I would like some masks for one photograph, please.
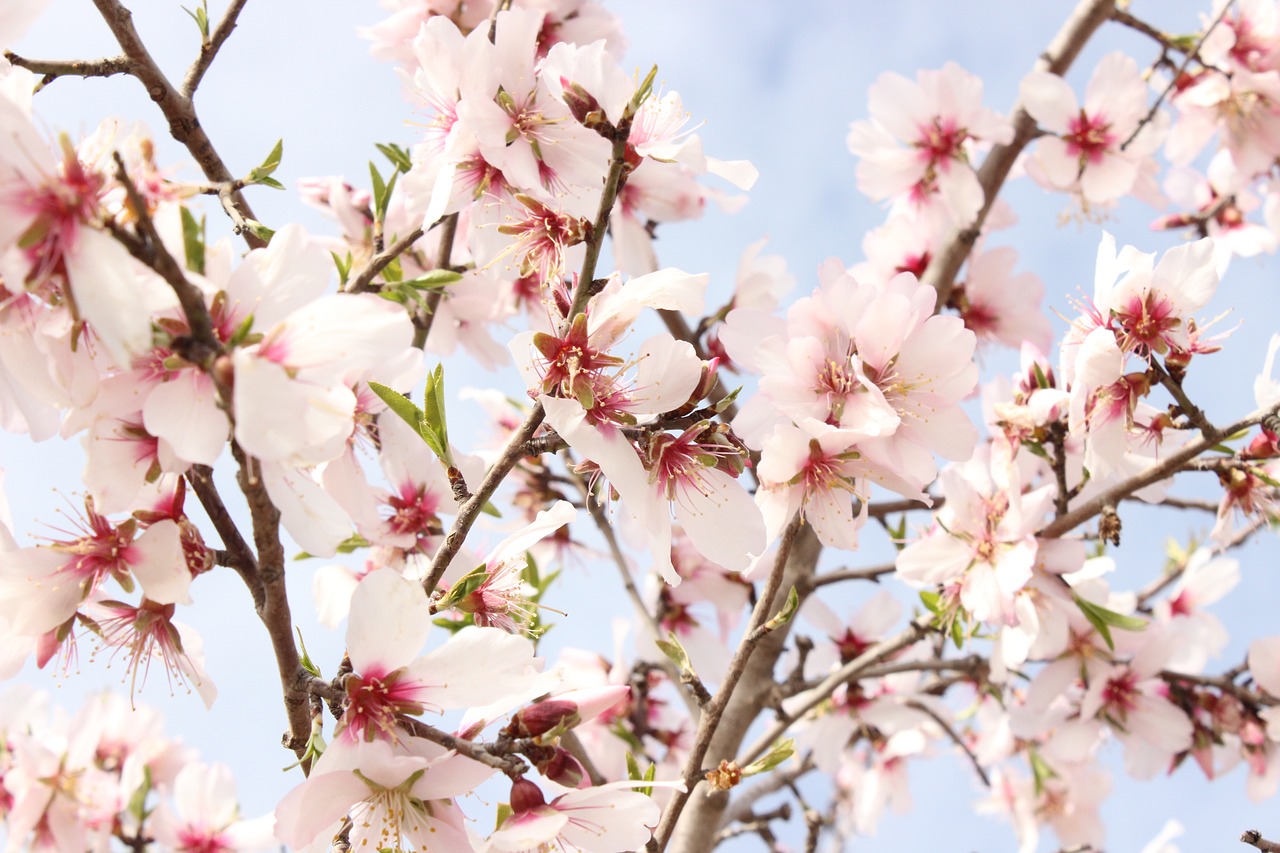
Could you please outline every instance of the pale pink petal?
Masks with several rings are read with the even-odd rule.
[[[360,582],[352,595],[346,639],[348,652],[355,672],[364,674],[374,668],[389,672],[404,666],[414,659],[425,643],[431,624],[430,604],[421,586],[406,579],[392,569],[382,568],[371,573]]]
[[[180,530],[176,522],[170,519],[164,519],[151,525],[133,546],[139,553],[138,558],[130,563],[131,572],[138,580],[147,597],[158,604],[191,604],[189,589],[192,578],[183,550]]]

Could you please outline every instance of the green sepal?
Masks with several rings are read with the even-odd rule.
[[[769,752],[756,761],[741,769],[743,777],[760,774],[768,771],[779,765],[794,755],[795,751],[794,739],[788,738],[775,744]]]
[[[298,638],[299,646],[301,650],[300,665],[309,673],[317,678],[322,677],[320,669],[310,658],[306,648],[300,628],[295,626],[295,632]]]

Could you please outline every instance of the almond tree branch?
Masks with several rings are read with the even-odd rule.
[[[295,641],[285,579],[285,554],[280,538],[280,513],[268,495],[257,460],[247,456],[234,440],[230,447],[239,467],[237,480],[249,506],[261,580],[264,594],[257,613],[267,630],[276,661],[289,728],[283,739],[283,744],[302,760],[310,736],[311,726],[306,687],[306,675]],[[309,762],[303,762],[304,773],[309,773]]]
[[[1259,831],[1255,830],[1246,830],[1240,837],[1240,841],[1267,853],[1280,853],[1280,843],[1268,840],[1262,837]]]
[[[425,347],[439,305],[443,296],[443,288],[436,288],[429,293],[421,312],[421,317],[414,317],[415,331],[413,345],[420,349]],[[458,214],[454,213],[446,217],[443,221],[435,268],[442,270],[449,269],[458,223]]]
[[[168,251],[157,231],[143,199],[130,178],[120,153],[116,151],[113,155],[116,166],[116,178],[124,188],[137,222],[137,229],[142,238],[141,245],[124,239],[121,229],[111,228],[113,234],[121,241],[134,257],[145,263],[165,280],[174,291],[183,310],[191,338],[196,344],[180,354],[209,373],[214,358],[222,352],[222,346],[214,330],[213,322],[202,291],[188,280],[183,268]],[[219,394],[225,398],[226,388],[219,387]]]
[[[425,234],[424,228],[419,227],[397,240],[389,247],[373,256],[360,271],[346,288],[348,292],[356,293],[367,292],[376,289],[372,282],[385,268],[406,251]]]
[[[959,734],[955,730],[949,722],[944,719],[933,709],[923,703],[914,700],[910,700],[904,703],[906,706],[925,714],[933,720],[968,758],[975,769],[985,787],[990,788],[991,784],[990,778],[973,751]]]
[[[1142,472],[1106,490],[1049,523],[1036,534],[1039,538],[1057,538],[1100,513],[1108,506],[1114,507],[1116,503],[1143,488],[1173,475],[1185,464],[1220,442],[1223,438],[1255,425],[1269,414],[1271,410],[1259,410],[1251,415],[1222,429],[1213,429],[1206,435],[1150,466]]]
[[[235,180],[202,127],[190,97],[175,89],[156,63],[143,43],[132,21],[132,13],[117,0],[92,0],[131,64],[129,73],[142,83],[169,123],[169,132],[174,139],[184,145],[199,165],[207,179],[215,184]],[[235,205],[247,219],[255,219],[251,209],[240,193],[234,193]],[[242,235],[251,248],[263,248],[267,243],[251,231],[245,231]]]
[[[589,492],[581,476],[575,474],[574,479],[582,495],[587,509],[607,545],[628,596],[639,619],[650,635],[652,641],[663,639],[661,628],[645,603],[632,577],[626,557],[622,551],[612,526],[603,508]],[[681,673],[672,661],[664,655],[657,661],[672,683],[683,687]],[[691,720],[696,723],[702,712],[696,700],[686,688],[676,690],[685,702]]]
[[[1147,113],[1120,147],[1123,152],[1136,138],[1141,132],[1155,117],[1163,103],[1174,90],[1182,76],[1191,63],[1198,55],[1199,51],[1205,40],[1223,20],[1226,14],[1234,4],[1234,0],[1228,0],[1213,21],[1200,37],[1191,51],[1187,53],[1183,61],[1171,78],[1168,84],[1152,105]]]
[[[781,585],[792,547],[802,526],[802,519],[797,515],[783,533],[769,578],[759,596],[741,642],[718,689],[699,720],[694,742],[683,767],[681,777],[686,789],[674,792],[666,807],[647,849],[653,853],[663,850],[670,839],[686,803],[700,783],[703,763],[730,701],[760,640],[767,636],[767,624],[774,614],[774,600]]]
[[[798,719],[830,697],[838,688],[847,682],[863,675],[874,665],[916,642],[928,633],[933,618],[932,614],[926,614],[913,621],[905,630],[891,638],[879,642],[823,679],[806,698],[803,704],[793,710],[793,718]],[[791,722],[775,723],[738,761],[744,766],[764,755],[785,732]]]
[[[133,62],[126,56],[122,55],[92,60],[36,60],[23,57],[6,49],[2,54],[12,65],[24,68],[43,76],[36,90],[42,89],[58,77],[109,77],[114,75],[131,73]]]
[[[237,18],[248,0],[232,0],[218,24],[211,34],[208,41],[202,44],[199,55],[189,68],[181,85],[181,93],[186,99],[191,99],[219,50],[235,28],[237,23]]]
[[[250,592],[256,610],[261,610],[265,603],[265,590],[263,586],[256,557],[248,545],[226,507],[213,481],[212,468],[204,465],[193,465],[184,476],[192,488],[223,542],[230,567],[240,575]]]
[[[525,421],[511,436],[498,458],[487,471],[479,487],[460,507],[452,527],[434,556],[427,576],[423,582],[424,590],[431,596],[451,561],[461,547],[482,508],[516,464],[525,454],[523,449],[546,417],[541,401],[535,403]],[[591,239],[587,244],[586,254],[576,287],[571,309],[562,325],[561,334],[565,333],[576,316],[585,308],[609,217],[623,183],[626,166],[626,145],[631,123],[623,120],[613,132],[612,156]]]
[[[984,193],[984,203],[973,222],[953,232],[942,245],[925,272],[922,281],[935,289],[939,306],[945,305],[950,297],[959,270],[969,255],[1000,190],[1018,156],[1037,134],[1037,122],[1019,103],[1014,110],[1014,138],[1009,144],[995,146],[989,153],[978,171],[978,179]],[[1116,0],[1081,0],[1033,69],[1062,76],[1070,67],[1092,35],[1114,12]]]

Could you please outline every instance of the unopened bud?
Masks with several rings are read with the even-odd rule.
[[[546,778],[558,784],[572,788],[582,787],[584,782],[589,782],[586,772],[580,762],[562,748],[556,747],[551,758],[536,765],[537,770]]]
[[[545,797],[537,785],[521,777],[513,782],[509,803],[514,814],[518,815],[527,813],[546,805]]]

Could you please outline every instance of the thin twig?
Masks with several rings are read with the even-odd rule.
[[[222,346],[214,330],[214,325],[202,291],[188,280],[183,268],[168,251],[157,231],[143,199],[129,176],[121,154],[117,150],[113,155],[116,166],[116,178],[124,188],[137,222],[137,229],[144,241],[139,246],[125,239],[121,229],[111,229],[114,236],[121,241],[134,257],[144,262],[165,280],[174,291],[184,312],[190,337],[197,344],[182,355],[209,373],[214,358],[222,352]],[[220,395],[225,395],[227,389],[219,388]]]
[[[419,720],[402,718],[399,722],[414,736],[423,738],[480,763],[500,771],[513,779],[519,778],[528,770],[528,766],[520,759],[510,755],[495,755],[483,743],[476,743],[447,733]]]
[[[383,270],[407,250],[425,234],[423,227],[418,227],[406,235],[398,239],[389,247],[383,251],[375,254],[352,280],[346,288],[348,292],[357,293],[366,292],[376,289],[371,283]]]
[[[916,619],[901,633],[876,644],[826,677],[811,692],[799,707],[792,709],[793,719],[798,719],[830,697],[840,686],[860,676],[875,665],[925,636],[934,617],[929,613]],[[745,766],[762,756],[789,728],[790,722],[776,723],[749,748],[739,762]]]
[[[905,706],[921,712],[932,719],[967,756],[978,774],[985,787],[991,788],[991,782],[987,773],[970,747],[948,722],[941,717],[936,711],[925,704],[915,700],[909,700],[904,703]]]
[[[1206,436],[1217,431],[1208,420],[1204,412],[1189,399],[1184,390],[1180,381],[1175,378],[1152,357],[1149,369],[1157,378],[1159,382],[1173,397],[1177,404],[1180,411],[1200,432],[1202,436]]]
[[[240,575],[249,590],[256,610],[261,610],[265,601],[265,594],[256,558],[227,509],[213,481],[213,470],[207,465],[193,465],[184,475],[222,540],[228,557],[227,564]]]
[[[122,55],[92,60],[38,60],[26,58],[5,49],[3,55],[12,65],[24,68],[36,74],[43,75],[36,89],[41,89],[60,77],[106,77],[130,73],[132,69],[132,61],[126,56]]]
[[[1049,539],[1057,538],[1100,513],[1108,506],[1114,507],[1117,502],[1147,486],[1169,477],[1178,471],[1188,462],[1215,445],[1225,437],[1258,424],[1271,410],[1259,410],[1248,417],[1190,443],[1178,451],[1153,464],[1143,471],[1107,489],[1086,502],[1077,506],[1066,514],[1055,519],[1037,533],[1038,537]]]
[[[1244,843],[1255,847],[1265,853],[1280,853],[1280,842],[1276,842],[1268,840],[1262,837],[1259,831],[1255,830],[1246,830],[1240,837],[1240,841]]]
[[[1228,0],[1210,25],[1199,38],[1191,51],[1186,54],[1183,61],[1174,73],[1167,85],[1157,98],[1141,121],[1137,124],[1131,134],[1120,146],[1121,152],[1125,151],[1148,124],[1153,120],[1166,99],[1175,89],[1189,65],[1198,55],[1200,49],[1204,42],[1224,18],[1226,14],[1234,4],[1234,0]]]
[[[806,586],[811,590],[830,584],[852,580],[870,580],[878,582],[882,576],[893,573],[896,569],[895,563],[857,569],[845,569],[828,572],[812,577],[808,582]]]
[[[419,317],[415,316],[414,321],[415,329],[413,345],[420,349],[425,347],[439,305],[443,296],[444,288],[435,288],[428,295]],[[458,213],[448,215],[443,221],[436,261],[436,270],[449,270],[458,224]]]
[[[237,18],[248,0],[232,0],[207,42],[202,44],[199,55],[189,68],[183,80],[181,87],[182,95],[189,99],[193,97],[199,85],[219,50],[235,28],[237,23]]]

